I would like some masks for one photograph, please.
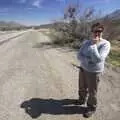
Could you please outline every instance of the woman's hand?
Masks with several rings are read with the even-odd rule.
[[[100,40],[100,38],[98,36],[94,38],[93,37],[92,42],[94,44],[98,44]]]

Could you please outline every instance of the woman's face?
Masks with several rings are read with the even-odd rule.
[[[102,36],[102,31],[98,29],[99,30],[93,30],[92,35],[92,39],[96,40],[100,40],[100,39]]]

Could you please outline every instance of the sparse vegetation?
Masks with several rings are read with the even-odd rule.
[[[22,25],[18,23],[12,21],[10,22],[0,21],[0,31],[6,31],[19,30],[17,31],[22,30],[33,28],[30,26],[28,26]]]
[[[104,38],[105,38],[112,42],[115,38],[118,42],[120,39],[120,34],[119,36],[120,30],[120,24],[119,20],[110,20],[110,19],[106,17],[103,19],[94,17],[98,15],[96,15],[94,14],[95,10],[93,8],[85,9],[83,13],[81,15],[80,8],[79,6],[72,5],[74,6],[68,6],[64,14],[64,19],[60,21],[56,22],[55,22],[53,26],[54,30],[52,30],[51,34],[48,35],[50,36],[53,43],[61,46],[66,46],[71,47],[75,49],[79,49],[81,44],[84,39],[89,39],[91,33],[90,28],[93,23],[98,21],[102,22],[105,26]],[[118,44],[116,44],[116,45],[112,43],[112,49],[109,56],[108,62],[116,66],[120,66],[120,50],[115,51],[114,49],[113,51],[113,47],[116,48],[113,46],[118,46]]]
[[[116,51],[112,50],[110,53],[108,61],[109,62],[113,65],[116,66],[120,67],[120,51]]]
[[[55,22],[53,26],[53,27],[55,31],[56,32],[52,32],[53,38],[54,36],[53,43],[56,44],[62,45],[64,46],[68,46],[73,48],[76,49],[80,48],[80,46],[81,42],[85,39],[89,39],[91,31],[90,29],[92,22],[91,22],[93,19],[94,13],[94,9],[92,8],[88,8],[83,10],[85,11],[81,13],[80,11],[82,11],[80,7],[81,6],[75,5],[69,5],[66,10],[64,14],[64,16],[63,20]]]
[[[108,62],[115,66],[120,67],[120,41],[115,40],[111,42],[111,50],[109,55]]]

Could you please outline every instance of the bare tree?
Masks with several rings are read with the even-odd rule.
[[[81,6],[82,5],[76,4],[78,5],[74,4],[70,4],[72,5],[67,5],[69,6],[65,8],[64,14],[63,21],[54,24],[57,31],[58,32],[60,32],[61,40],[60,39],[56,39],[62,42],[63,44],[67,44],[72,47],[79,48],[80,46],[81,41],[85,40],[83,39],[88,39],[90,36],[90,31],[91,33],[90,28],[92,23],[90,22],[94,19],[94,15],[95,9],[93,8],[87,8],[83,10]],[[58,43],[60,43],[59,41]]]

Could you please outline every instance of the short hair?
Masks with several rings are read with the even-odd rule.
[[[95,30],[101,30],[102,33],[104,30],[104,26],[100,23],[98,22],[94,24],[91,26],[91,32],[93,32]]]

